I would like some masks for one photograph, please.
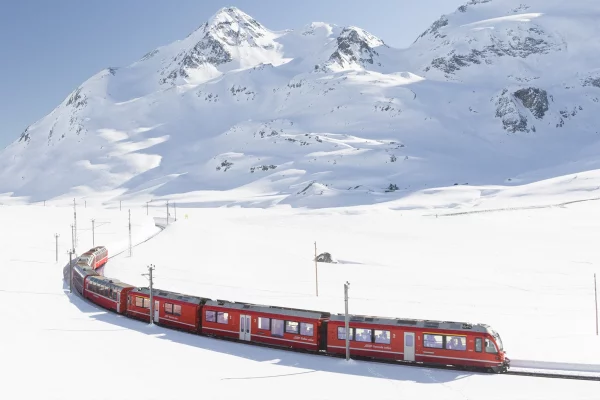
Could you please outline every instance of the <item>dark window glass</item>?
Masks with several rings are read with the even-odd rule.
[[[216,322],[216,313],[215,311],[211,311],[207,310],[205,313],[205,317],[207,322]]]

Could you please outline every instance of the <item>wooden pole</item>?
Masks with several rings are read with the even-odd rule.
[[[317,251],[316,240],[314,243],[314,247],[315,259],[314,257],[315,263],[315,275],[316,293],[316,297],[318,297],[318,268],[317,255]]]

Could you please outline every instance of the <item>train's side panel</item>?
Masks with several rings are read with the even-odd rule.
[[[399,328],[387,326],[377,327],[367,324],[355,323],[353,322],[349,324],[350,330],[350,350],[351,354],[360,356],[385,359],[404,360],[404,340],[403,333]],[[328,321],[327,346],[327,352],[334,354],[344,354],[346,349],[345,340],[345,324],[335,321]]]

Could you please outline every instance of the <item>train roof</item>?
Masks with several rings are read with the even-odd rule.
[[[233,302],[225,300],[211,300],[206,302],[206,305],[210,305],[215,306],[241,310],[248,310],[258,312],[276,314],[287,316],[291,316],[315,319],[328,318],[331,313],[318,311],[297,309],[291,308],[273,306],[250,304],[252,303],[237,302]]]
[[[159,289],[153,289],[152,293],[154,297],[155,296],[168,299],[200,305],[205,303],[206,301],[211,299],[194,296],[173,292],[163,290]],[[131,293],[140,293],[149,296],[150,292],[149,288],[135,288]]]
[[[74,264],[73,269],[77,271],[80,275],[85,276],[89,275],[100,276],[100,274],[90,267],[86,265]]]
[[[489,332],[489,326],[485,324],[475,324],[464,322],[442,321],[424,320],[410,319],[390,318],[373,316],[355,315],[349,315],[350,322],[358,322],[376,325],[401,326],[424,328],[441,329],[455,330],[469,332]],[[330,316],[330,321],[338,321],[345,322],[345,314],[335,314]]]
[[[91,276],[89,279],[90,281],[103,285],[114,287],[123,288],[127,288],[132,287],[132,285],[119,281],[119,280],[98,275],[99,276]]]

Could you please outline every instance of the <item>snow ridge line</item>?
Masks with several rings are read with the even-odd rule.
[[[523,210],[540,209],[556,207],[561,207],[572,204],[583,202],[596,201],[600,200],[600,197],[595,197],[595,198],[576,200],[561,203],[545,205],[531,206],[511,207],[494,209],[480,210],[468,211],[451,213],[441,214],[426,214],[423,216],[432,216],[439,217],[456,216],[485,213],[497,212],[506,211],[516,211]]]

